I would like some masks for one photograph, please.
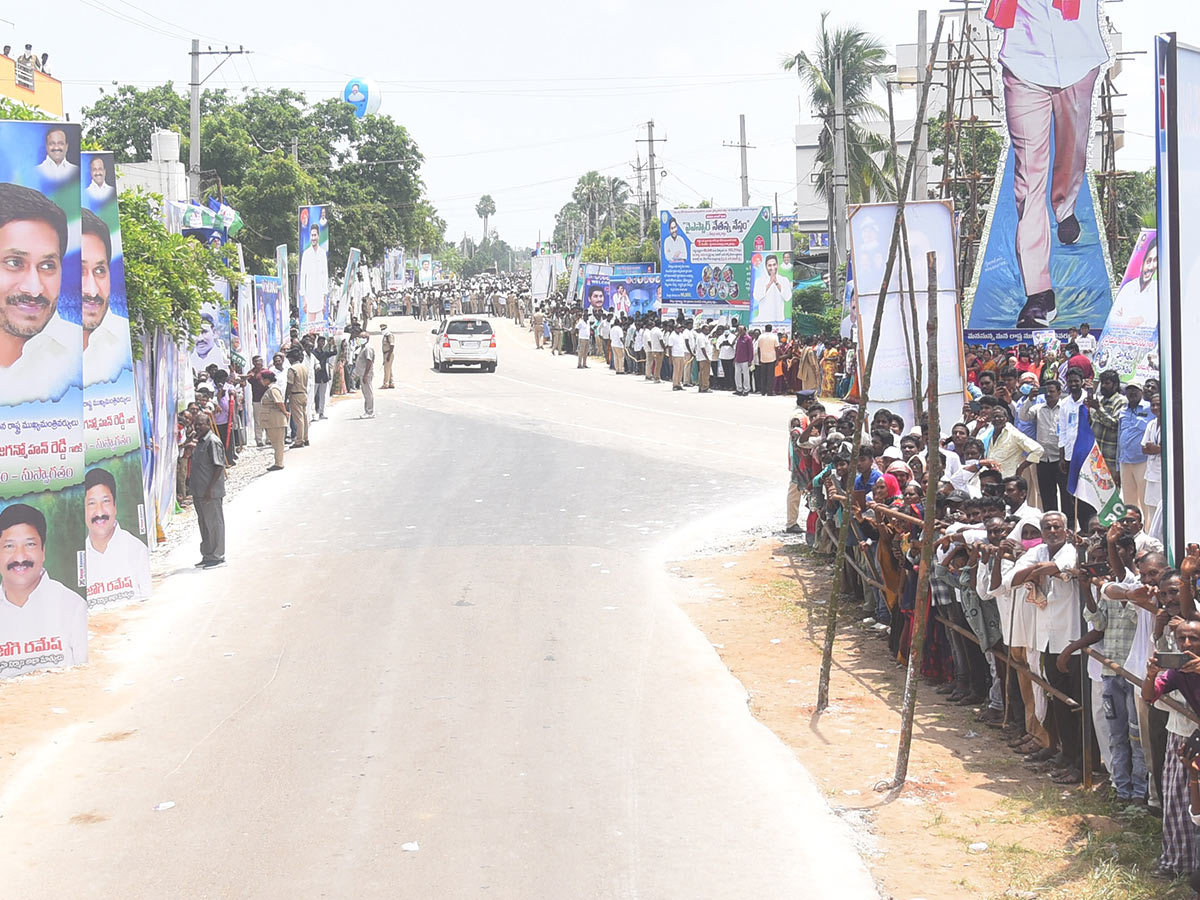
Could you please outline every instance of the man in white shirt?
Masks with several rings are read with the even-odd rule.
[[[694,352],[698,370],[699,393],[709,392],[715,348],[709,333],[711,326],[705,325],[694,332],[693,340]]]
[[[326,305],[329,288],[328,256],[326,250],[320,246],[320,226],[314,223],[309,230],[310,242],[300,258],[299,287],[300,308],[304,311],[306,323],[320,323],[324,321],[326,313]]]
[[[611,346],[613,367],[616,375],[623,374],[625,362],[625,339],[624,332],[619,319],[609,325],[609,339]]]
[[[657,321],[651,320],[651,326],[647,331],[645,337],[647,360],[645,378],[656,383],[661,382],[661,369],[664,351],[664,333]]]
[[[113,187],[106,182],[107,175],[104,160],[98,156],[92,158],[89,165],[90,180],[86,190],[87,197],[97,205],[104,203],[111,199],[115,192]]]
[[[684,331],[682,327],[669,330],[666,338],[670,353],[672,372],[672,391],[683,391],[682,380],[685,365],[685,358],[687,354],[687,341]]]
[[[679,226],[673,217],[669,219],[668,228],[669,235],[663,242],[663,257],[669,263],[686,263],[688,259],[688,251],[686,241],[679,232]]]
[[[81,309],[83,351],[83,384],[90,385],[115,381],[125,369],[132,367],[128,319],[112,311],[109,306],[111,287],[110,269],[112,248],[109,227],[86,207],[82,210],[81,237],[82,304]]]
[[[751,317],[751,322],[785,322],[785,303],[791,292],[791,286],[779,273],[778,257],[774,254],[768,254],[765,260],[765,276],[756,278],[753,294],[755,310]]]
[[[992,0],[985,16],[1004,34],[1000,53],[1005,109],[1015,161],[1014,197],[1017,211],[1016,254],[1027,298],[1016,323],[1017,328],[1047,327],[1057,315],[1055,294],[1050,277],[1051,234],[1046,199],[1053,205],[1059,242],[1068,246],[1079,241],[1081,229],[1075,214],[1076,201],[1085,178],[1090,134],[1093,88],[1102,67],[1108,62],[1108,52],[1100,31],[1098,0],[1064,3],[1060,0]],[[1051,132],[1056,150],[1051,171]]]
[[[607,315],[602,314],[598,327],[601,354],[606,364],[611,364],[610,350],[611,330],[611,314]]]
[[[151,578],[148,547],[144,542],[120,528],[117,518],[116,483],[112,474],[102,468],[92,468],[84,478],[85,523],[88,533],[85,549],[89,607],[118,601],[147,599],[151,591]]]
[[[1036,587],[1035,647],[1042,652],[1043,669],[1047,679],[1056,689],[1080,702],[1082,695],[1082,665],[1079,655],[1071,655],[1067,672],[1061,672],[1057,664],[1059,654],[1081,635],[1081,606],[1077,582],[1071,573],[1077,568],[1078,559],[1075,545],[1068,540],[1066,518],[1061,512],[1049,512],[1042,516],[1042,543],[1030,549],[1017,561],[1012,581],[1014,587],[1028,582]],[[1052,779],[1059,784],[1076,784],[1082,780],[1083,749],[1080,730],[1070,708],[1064,701],[1051,697],[1049,703],[1048,724],[1053,724],[1061,745],[1060,766]]]
[[[0,511],[0,679],[51,667],[70,666],[87,662],[87,608],[83,598],[49,577],[44,568],[47,527],[44,514],[27,504],[15,503]]]
[[[1092,334],[1088,323],[1082,323],[1080,326],[1080,332],[1075,341],[1080,353],[1091,359],[1093,358],[1098,346],[1097,338]]]
[[[58,316],[57,309],[61,287],[63,261],[67,253],[67,224],[65,212],[41,193],[16,184],[0,182],[0,256],[5,262],[0,268],[0,405],[8,406],[33,401],[58,401],[70,387],[82,385],[82,329]]]
[[[78,179],[79,167],[67,160],[68,144],[66,131],[61,128],[54,127],[45,134],[45,159],[35,168],[48,179],[57,182],[67,181],[71,179]]]
[[[1023,399],[1018,408],[1018,416],[1022,421],[1035,423],[1035,437],[1043,449],[1043,456],[1036,464],[1037,481],[1042,504],[1046,511],[1058,511],[1071,505],[1072,498],[1067,487],[1067,473],[1063,471],[1059,463],[1061,456],[1059,429],[1063,411],[1060,407],[1061,390],[1057,381],[1050,381],[1041,389],[1035,387],[1029,395]],[[1044,396],[1044,402],[1038,403],[1039,390]]]
[[[589,349],[591,336],[591,327],[586,312],[579,317],[575,327],[577,338],[577,368],[588,368],[587,357]]]

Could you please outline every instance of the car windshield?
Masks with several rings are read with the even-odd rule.
[[[484,321],[472,320],[465,320],[463,321],[452,321],[448,323],[447,330],[447,334],[456,335],[466,335],[470,336],[483,335],[489,335],[493,332],[489,322]]]

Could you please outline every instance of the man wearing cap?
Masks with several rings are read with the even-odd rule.
[[[384,373],[382,389],[394,389],[393,372],[393,364],[395,340],[394,334],[390,333],[386,324],[381,324],[380,328],[382,336],[382,341]]]
[[[15,503],[0,511],[0,679],[48,667],[69,666],[87,662],[87,607],[82,597],[50,578],[44,568],[47,527],[45,515],[28,504]]]
[[[1120,413],[1118,423],[1118,458],[1120,471],[1122,500],[1127,506],[1140,507],[1144,502],[1147,456],[1142,449],[1146,429],[1152,417],[1149,406],[1143,399],[1143,392],[1140,384],[1130,383],[1125,388],[1126,408]]]
[[[151,578],[148,547],[145,543],[120,527],[117,517],[116,483],[113,474],[99,467],[88,470],[84,478],[85,522],[88,534],[85,547],[89,607],[120,599],[139,600],[149,598],[151,591]]]
[[[259,414],[262,426],[274,451],[274,463],[266,471],[276,471],[284,468],[284,452],[285,438],[288,422],[288,412],[274,372],[268,369],[259,374],[265,386]]]

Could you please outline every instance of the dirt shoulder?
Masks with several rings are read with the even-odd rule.
[[[667,564],[684,586],[679,602],[749,692],[751,712],[788,744],[825,793],[831,805],[854,825],[867,861],[885,896],[899,900],[1021,897],[1141,900],[1192,897],[1185,885],[1148,878],[1160,845],[1160,823],[1146,815],[1123,818],[1102,787],[1093,792],[1065,791],[1031,771],[1005,745],[998,730],[976,723],[973,709],[949,705],[926,684],[920,687],[907,785],[894,797],[874,790],[894,774],[905,672],[889,655],[885,641],[860,622],[863,615],[855,602],[840,612],[828,708],[818,719],[814,712],[832,566],[803,547],[768,538],[720,555]]]

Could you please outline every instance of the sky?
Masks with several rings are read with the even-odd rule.
[[[189,40],[198,36],[204,48],[242,45],[254,54],[232,58],[208,78],[206,87],[290,86],[317,100],[339,95],[349,78],[372,78],[384,92],[381,111],[406,127],[427,159],[422,172],[430,199],[448,223],[447,239],[480,235],[482,223],[473,210],[481,194],[490,193],[498,208],[489,225],[513,246],[529,246],[553,232],[554,217],[579,176],[590,169],[625,178],[636,192],[635,154],[646,163],[646,122],[654,120],[660,207],[710,200],[717,206],[740,206],[740,160],[737,148],[739,114],[746,115],[751,201],[792,212],[796,178],[794,135],[797,122],[812,122],[799,79],[781,68],[781,60],[814,46],[823,4],[759,0],[751,17],[722,0],[534,3],[522,0],[420,4],[417,14],[398,15],[400,5],[364,0],[350,6],[297,0],[289,4],[214,0],[201,4],[170,0],[66,0],[53,4],[8,4],[0,14],[0,41],[50,53],[51,72],[64,82],[64,98],[72,119],[115,83],[148,86],[171,80],[184,92],[189,79]],[[1124,51],[1144,51],[1126,62],[1117,82],[1126,114],[1126,148],[1117,155],[1122,168],[1149,168],[1153,163],[1153,35],[1176,30],[1183,42],[1200,45],[1200,7],[1182,0],[1110,2],[1105,9],[1124,36]],[[917,9],[930,9],[930,35],[938,6],[909,0],[844,0],[829,17],[830,26],[857,26],[876,34],[886,46],[915,42]],[[911,97],[899,101],[898,116],[915,106]],[[203,75],[220,57],[205,57]],[[285,136],[261,135],[274,143]]]

